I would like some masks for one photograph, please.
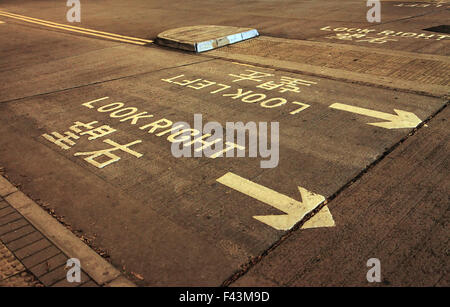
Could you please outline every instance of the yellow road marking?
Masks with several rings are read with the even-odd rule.
[[[152,43],[154,41],[137,38],[111,33],[89,29],[67,25],[61,24],[30,17],[20,15],[2,11],[0,11],[0,15],[6,17],[12,18],[20,20],[53,28],[62,29],[68,31],[90,35],[109,39],[119,41],[140,45],[144,45],[148,43]]]
[[[327,227],[333,227],[335,226],[335,222],[331,213],[328,207],[329,206],[324,206],[320,211],[315,214],[312,218],[304,223],[301,228],[302,229],[320,228]]]
[[[423,121],[417,117],[414,113],[396,109],[393,110],[398,114],[395,115],[378,111],[344,104],[339,103],[335,103],[329,106],[331,108],[349,112],[367,116],[385,120],[388,122],[370,123],[367,124],[388,129],[415,128]]]
[[[323,196],[310,192],[299,186],[298,188],[302,198],[302,203],[296,200],[287,196],[243,178],[233,173],[229,172],[228,173],[216,180],[220,183],[269,205],[287,214],[283,215],[252,216],[256,219],[278,230],[289,230],[297,223],[321,204],[325,199]],[[310,224],[309,226],[317,227],[317,224]]]
[[[16,14],[8,12],[2,11],[0,9],[0,13],[6,14],[12,16],[23,18],[36,21],[54,25],[61,26],[78,30],[86,31],[96,33],[122,38],[134,40],[138,41],[142,41],[147,43],[151,43],[154,41],[144,39],[126,36],[121,35],[117,34],[90,29],[63,24],[61,24],[53,22],[35,18],[30,17]]]

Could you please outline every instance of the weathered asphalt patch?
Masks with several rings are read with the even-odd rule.
[[[0,158],[12,179],[22,184],[25,192],[48,202],[73,225],[89,234],[96,234],[96,243],[108,250],[114,265],[144,276],[144,285],[219,285],[251,257],[257,256],[275,242],[283,233],[257,220],[253,216],[279,215],[284,213],[252,197],[229,188],[215,180],[230,172],[291,198],[300,201],[299,186],[325,197],[331,195],[412,129],[386,129],[368,124],[387,120],[365,115],[329,108],[335,102],[394,115],[394,109],[411,112],[423,120],[444,104],[443,100],[265,69],[237,65],[217,60],[205,63],[170,69],[0,105],[1,135]],[[150,124],[162,119],[189,122],[193,127],[193,115],[200,112],[206,122],[280,122],[280,160],[277,168],[261,170],[259,158],[174,158],[171,153],[171,143],[168,139],[167,127],[152,131]],[[77,131],[69,129],[78,121],[85,124],[96,122],[95,127],[106,125],[116,130],[103,137],[89,140],[89,134],[70,139],[66,149],[41,136]],[[122,145],[134,143],[127,148],[134,152],[122,150],[113,152],[121,159],[100,168],[89,155],[76,155],[105,149],[114,144],[105,139]],[[142,112],[153,116],[135,120],[126,118]]]

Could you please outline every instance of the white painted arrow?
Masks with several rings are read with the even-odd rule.
[[[331,108],[363,115],[373,117],[380,119],[387,120],[387,122],[371,123],[367,124],[388,129],[415,128],[423,121],[417,117],[414,113],[396,109],[393,110],[398,114],[396,115],[386,113],[364,108],[357,107],[349,105],[337,103],[335,103],[329,106]]]
[[[298,188],[303,202],[300,202],[287,196],[260,185],[234,174],[230,172],[216,180],[220,183],[249,196],[267,204],[287,214],[284,215],[252,216],[256,219],[278,230],[289,230],[298,222],[320,205],[325,199],[323,196],[310,192],[299,186]],[[329,211],[327,207],[326,210],[320,210],[321,215],[319,216],[326,226],[334,226],[334,221],[328,217]],[[309,224],[306,228],[311,228],[320,227],[317,221]]]

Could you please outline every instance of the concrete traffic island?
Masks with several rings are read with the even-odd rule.
[[[159,34],[154,42],[160,45],[199,53],[202,52],[215,49],[259,36],[257,29],[226,26],[204,25],[199,26],[194,26],[178,28],[165,31]]]

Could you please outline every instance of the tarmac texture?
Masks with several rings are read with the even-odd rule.
[[[104,256],[124,276],[139,286],[448,286],[449,124],[449,34],[425,30],[449,23],[449,4],[445,1],[382,1],[381,23],[368,23],[366,1],[173,1],[109,0],[82,2],[81,23],[71,23],[66,20],[67,6],[50,1],[3,1],[0,5],[0,146],[0,165],[11,183],[37,203],[49,209],[77,235],[89,238],[89,245]],[[159,33],[175,28],[212,25],[259,30],[260,37],[199,54],[154,44]],[[18,247],[1,237],[2,257],[16,265],[5,280],[24,273],[28,282],[48,285],[17,252]],[[180,137],[171,130],[178,122],[191,127],[192,142],[214,148],[209,154],[188,150],[192,157],[177,157],[173,151],[180,148]],[[270,136],[267,149],[248,132],[243,148],[225,136],[227,123],[255,124],[257,137]],[[368,259],[380,259],[382,282],[367,282]],[[207,123],[216,123],[224,134],[214,146],[205,144]],[[15,222],[1,219],[13,213],[5,201],[0,201],[0,229]],[[24,234],[24,240],[34,240],[45,233],[40,231]],[[217,153],[234,152],[236,147],[244,157],[226,157]],[[250,156],[256,142],[258,156]]]

